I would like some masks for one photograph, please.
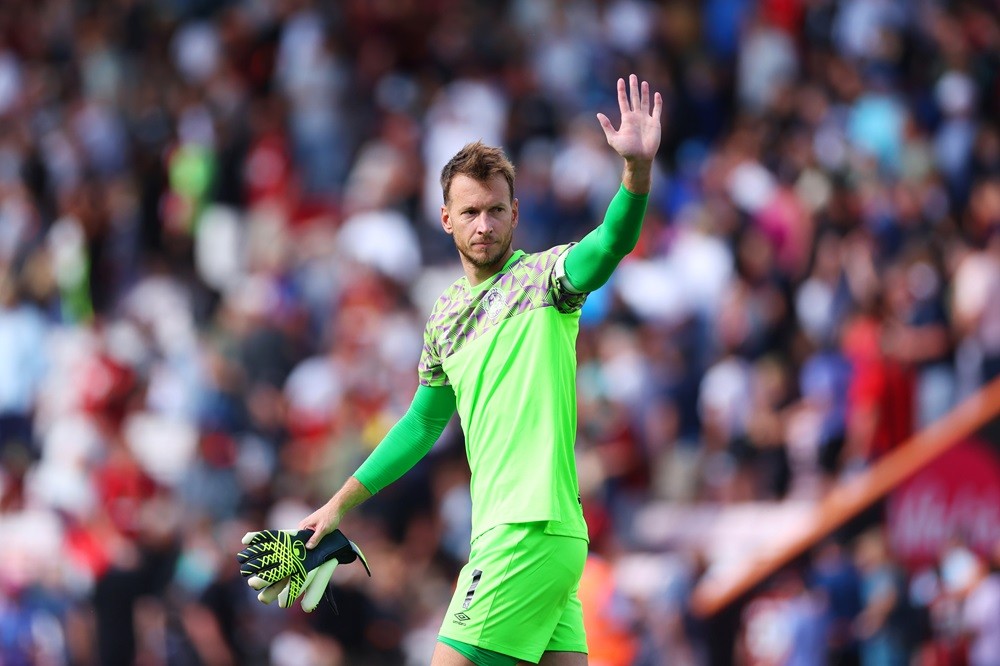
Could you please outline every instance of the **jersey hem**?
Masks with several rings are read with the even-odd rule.
[[[561,524],[564,522],[552,517],[537,517],[533,518],[524,518],[501,520],[495,522],[491,522],[481,529],[474,530],[471,538],[470,543],[481,537],[484,534],[501,525],[520,525],[532,523],[557,523]],[[546,531],[546,534],[554,536],[563,536],[583,539],[589,543],[589,531],[585,524],[580,530],[569,530],[556,532]]]

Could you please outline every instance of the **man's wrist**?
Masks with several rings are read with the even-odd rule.
[[[374,494],[355,476],[351,476],[339,490],[328,500],[327,505],[328,509],[334,513],[338,519],[342,519],[347,512],[372,496]]]
[[[622,177],[622,183],[626,190],[634,194],[648,194],[651,188],[652,172],[652,161],[630,161],[626,160]]]
[[[344,504],[341,498],[335,495],[334,497],[329,500],[327,504],[328,510],[338,522],[342,520],[348,509]]]

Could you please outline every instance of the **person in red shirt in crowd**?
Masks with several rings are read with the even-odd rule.
[[[868,302],[861,305],[858,312],[847,320],[842,331],[842,350],[853,367],[847,397],[847,429],[843,462],[847,467],[864,466],[905,441],[913,433],[916,380],[914,366],[888,345],[893,324],[891,314],[884,305],[886,301],[884,291],[870,296]]]

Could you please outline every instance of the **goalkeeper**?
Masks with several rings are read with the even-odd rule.
[[[455,243],[465,273],[436,302],[425,329],[424,345],[418,367],[419,385],[407,412],[343,487],[323,506],[302,521],[298,528],[315,530],[306,547],[312,547],[339,525],[345,513],[400,477],[428,452],[456,410],[461,418],[470,470],[473,507],[471,552],[445,616],[432,662],[434,666],[531,663],[572,666],[587,663],[587,646],[577,589],[587,555],[588,535],[580,501],[574,451],[576,432],[576,342],[580,312],[587,294],[603,285],[637,243],[650,189],[653,161],[660,142],[661,97],[633,75],[616,83],[621,117],[618,130],[604,114],[597,114],[609,145],[624,161],[622,183],[601,224],[578,243],[561,245],[533,255],[512,249],[513,233],[518,224],[518,202],[514,195],[514,169],[501,150],[477,142],[466,146],[442,169],[441,225]]]

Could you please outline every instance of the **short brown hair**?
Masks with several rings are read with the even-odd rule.
[[[441,185],[445,203],[448,202],[451,183],[456,175],[465,175],[481,182],[486,182],[496,175],[502,175],[507,182],[512,200],[513,199],[515,168],[505,154],[502,149],[486,145],[481,140],[465,145],[444,167],[441,173]]]

